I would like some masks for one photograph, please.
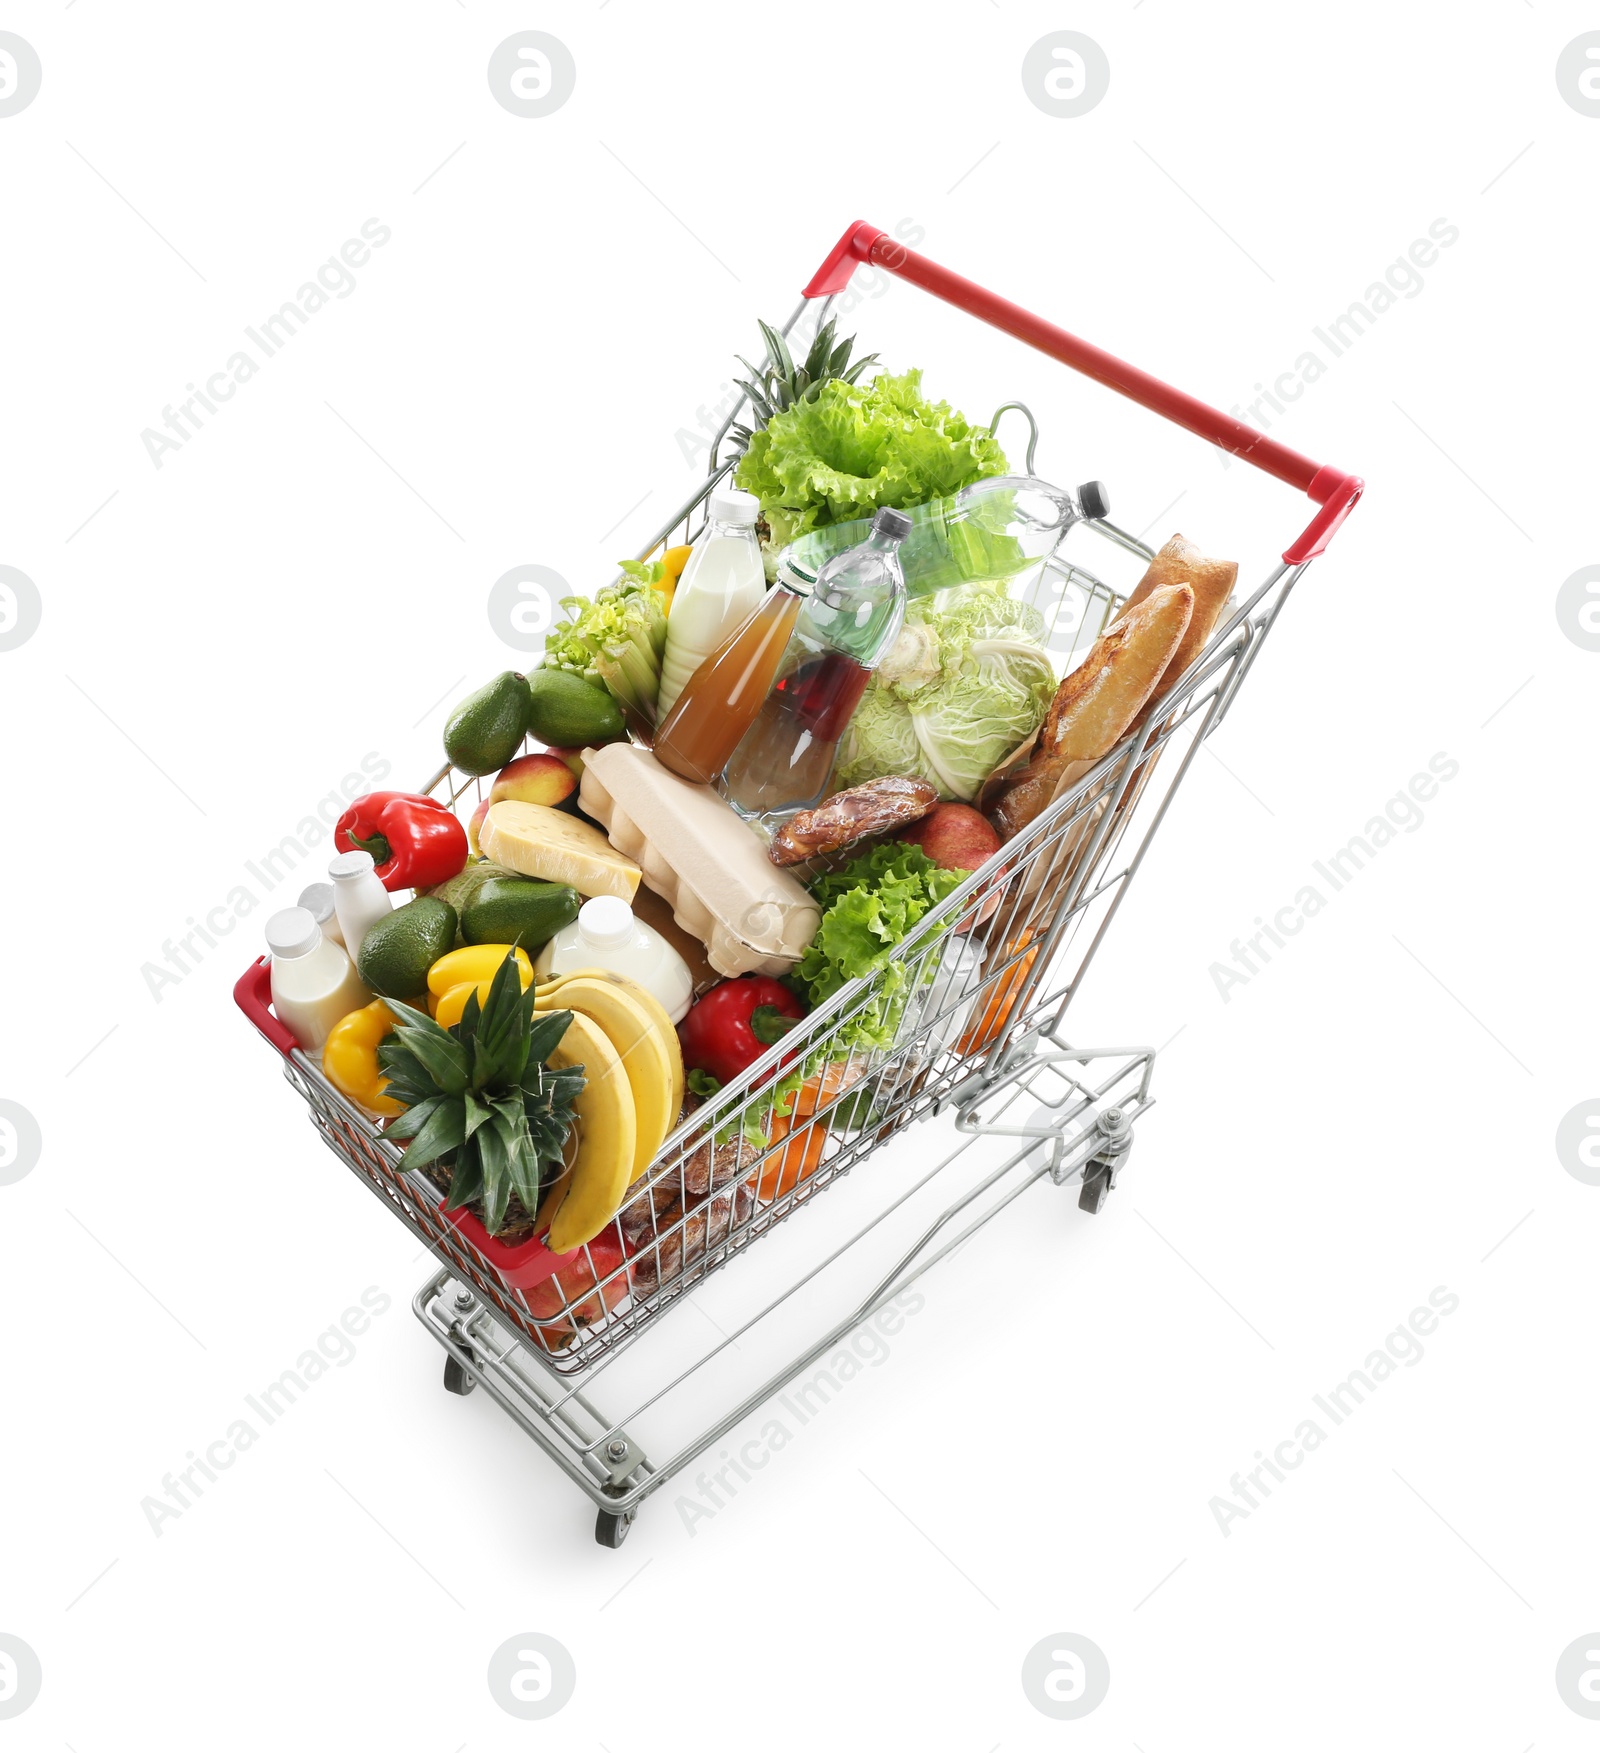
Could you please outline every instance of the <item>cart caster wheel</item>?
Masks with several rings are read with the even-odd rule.
[[[1079,1209],[1092,1215],[1100,1212],[1111,1189],[1109,1174],[1102,1168],[1094,1173],[1085,1175],[1080,1190]]]
[[[468,1374],[456,1358],[449,1356],[444,1363],[443,1383],[446,1390],[453,1394],[464,1396],[471,1393],[477,1384],[475,1378]]]
[[[634,1521],[635,1512],[612,1513],[602,1509],[598,1511],[595,1529],[596,1542],[606,1548],[617,1548],[622,1545]]]

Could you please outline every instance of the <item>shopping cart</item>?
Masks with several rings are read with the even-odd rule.
[[[1127,1161],[1134,1124],[1151,1104],[1152,1049],[1083,1046],[1066,1029],[1074,996],[1203,740],[1221,722],[1302,571],[1325,547],[1362,492],[1361,480],[1314,462],[941,267],[863,222],[849,228],[808,285],[782,333],[824,321],[858,265],[867,262],[1014,336],[1308,495],[1319,508],[1257,589],[1238,591],[1204,650],[1154,714],[922,920],[884,971],[845,987],[675,1129],[614,1225],[555,1272],[541,1241],[502,1246],[467,1212],[450,1210],[429,1174],[409,1172],[379,1126],[337,1092],[271,1013],[265,958],[238,981],[236,1001],[276,1051],[325,1141],[435,1255],[441,1265],[414,1297],[414,1311],[445,1352],[444,1386],[460,1395],[482,1386],[596,1503],[598,1541],[618,1546],[642,1503],[772,1402],[838,1385],[833,1363],[869,1323],[899,1322],[910,1287],[1037,1182],[1078,1186],[1081,1209],[1098,1212]],[[1057,497],[1062,535],[1035,569],[1027,592],[1050,613],[1052,649],[1072,660],[1107,625],[1153,551],[1112,522],[1099,484]],[[722,453],[738,409],[715,439],[706,478],[643,549],[640,559],[699,533],[710,491],[738,460]],[[939,1112],[953,1117],[954,1148],[930,1167],[914,1149],[882,1150],[914,1123]],[[445,766],[423,789],[470,811],[484,783]],[[867,1018],[891,1045],[834,1052],[844,1031]],[[747,1443],[714,1477],[749,1480],[759,1444]],[[795,1095],[779,1079],[792,1066],[826,1066]],[[724,1292],[716,1319],[695,1290]],[[873,1156],[872,1173],[846,1177]]]

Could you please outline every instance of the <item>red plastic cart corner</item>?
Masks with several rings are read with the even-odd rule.
[[[439,1209],[442,1219],[489,1264],[508,1290],[523,1291],[551,1277],[578,1259],[582,1248],[562,1253],[551,1252],[542,1235],[510,1246],[498,1242],[469,1210],[447,1207],[441,1202]],[[288,1060],[299,1044],[270,1008],[270,958],[262,957],[252,964],[234,985],[235,1003],[263,1037],[284,1058]]]

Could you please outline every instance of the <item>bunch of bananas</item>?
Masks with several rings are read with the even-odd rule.
[[[564,1193],[551,1218],[547,1243],[552,1252],[567,1252],[591,1240],[617,1215],[628,1188],[645,1173],[680,1112],[684,1090],[684,1068],[677,1034],[663,1006],[639,984],[609,971],[594,969],[573,972],[537,986],[535,1011],[571,1011],[573,1019],[548,1063],[555,1070],[582,1064],[585,1086],[575,1100],[577,1146]]]

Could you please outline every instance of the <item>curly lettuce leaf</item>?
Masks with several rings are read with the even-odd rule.
[[[813,528],[866,517],[882,507],[904,508],[951,495],[975,480],[1007,471],[1004,455],[990,430],[973,426],[946,402],[930,403],[920,392],[921,371],[913,369],[899,376],[880,374],[868,387],[831,379],[811,398],[778,413],[753,436],[734,476],[738,487],[757,494],[771,532],[770,547],[781,548]]]
[[[892,953],[928,912],[957,888],[967,873],[939,868],[917,846],[888,841],[833,872],[822,874],[809,887],[823,910],[821,924],[795,971],[813,1008],[859,976],[882,973],[874,999],[845,1021],[828,1046],[836,1058],[852,1051],[891,1048],[903,1014],[909,981],[905,962]]]

